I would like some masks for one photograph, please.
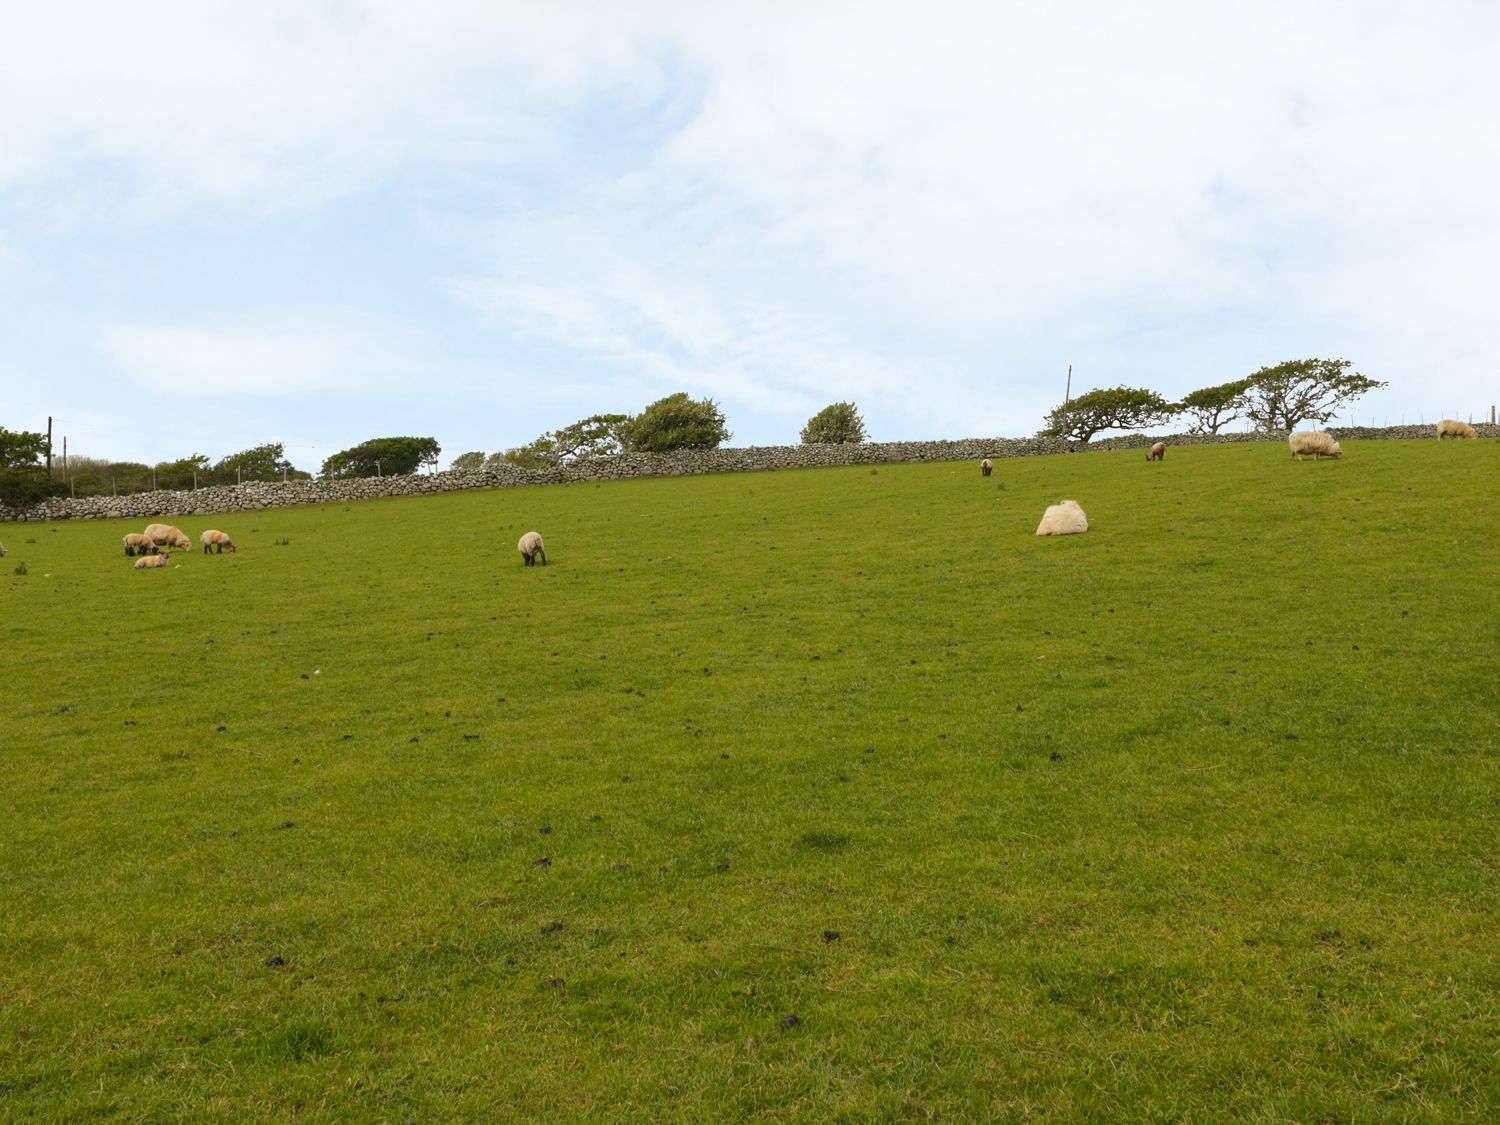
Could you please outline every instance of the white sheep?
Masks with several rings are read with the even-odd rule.
[[[4,557],[6,553],[4,546],[0,543],[0,557]]]
[[[991,475],[993,467],[990,458],[984,458],[981,463],[981,470],[982,476],[987,477]]]
[[[1436,435],[1438,440],[1448,437],[1467,439],[1477,439],[1479,435],[1477,431],[1473,426],[1458,420],[1450,419],[1442,419],[1436,426]]]
[[[185,534],[175,526],[157,523],[153,523],[145,528],[144,535],[155,545],[160,546],[164,545],[181,550],[191,550],[191,544]]]
[[[155,545],[148,537],[140,533],[128,533],[123,538],[124,552],[127,557],[154,553]]]
[[[1085,532],[1089,529],[1086,515],[1078,503],[1072,500],[1064,500],[1057,504],[1050,506],[1046,509],[1036,532],[1037,536],[1075,534]]]
[[[1151,446],[1146,456],[1147,461],[1163,461],[1167,447],[1164,442],[1157,442]]]
[[[1298,431],[1290,434],[1288,439],[1292,458],[1300,461],[1303,454],[1312,454],[1317,461],[1323,455],[1330,455],[1336,459],[1341,458],[1342,452],[1339,444],[1327,431]]]
[[[216,553],[222,554],[226,549],[232,553],[238,549],[227,534],[218,530],[210,529],[203,532],[200,537],[204,554],[209,554],[211,548],[216,548]]]
[[[165,568],[168,564],[170,553],[162,550],[159,554],[144,556],[137,559],[134,564],[135,569],[141,570],[146,569]]]
[[[519,540],[517,546],[526,566],[534,565],[536,557],[540,556],[542,565],[546,566],[546,555],[543,540],[539,533],[531,531],[524,534]]]

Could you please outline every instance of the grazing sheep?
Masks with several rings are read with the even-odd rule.
[[[134,563],[135,569],[141,570],[145,569],[166,568],[170,556],[169,552],[163,551],[158,554],[140,557]]]
[[[981,463],[981,470],[982,476],[987,477],[991,475],[993,467],[990,458],[984,458]]]
[[[1163,461],[1167,447],[1164,442],[1158,442],[1151,446],[1146,456],[1147,461]]]
[[[204,554],[209,554],[211,547],[216,549],[216,553],[222,554],[226,549],[232,553],[238,549],[227,534],[221,531],[211,529],[203,532],[200,537]]]
[[[123,536],[124,552],[128,558],[138,554],[143,555],[154,553],[155,545],[146,535],[138,533],[130,533]]]
[[[533,566],[536,558],[540,555],[542,566],[546,566],[546,556],[543,540],[539,533],[532,531],[523,535],[518,542],[518,550],[522,556],[526,566]]]
[[[0,543],[0,557],[4,557],[6,553],[4,546]]]
[[[165,545],[177,550],[191,550],[191,543],[182,531],[175,526],[155,523],[145,527],[144,534],[154,545],[160,546]]]
[[[1477,439],[1479,435],[1473,426],[1458,420],[1450,419],[1442,419],[1436,426],[1436,435],[1438,440],[1448,437],[1467,439]]]
[[[1300,461],[1303,454],[1312,454],[1316,461],[1323,455],[1330,455],[1336,459],[1341,458],[1342,452],[1338,442],[1327,431],[1301,431],[1289,434],[1289,445],[1292,458]]]
[[[1036,532],[1037,536],[1074,534],[1085,532],[1089,529],[1086,516],[1076,501],[1065,500],[1046,509]]]

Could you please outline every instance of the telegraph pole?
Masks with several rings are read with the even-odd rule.
[[[1071,379],[1072,364],[1068,364],[1067,381],[1065,392],[1065,405],[1070,401]]]

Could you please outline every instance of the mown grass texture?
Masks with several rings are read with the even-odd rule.
[[[221,526],[241,550],[140,574],[121,553],[122,521],[0,525],[0,679],[6,695],[0,857],[0,1117],[243,1120],[591,1119],[1481,1121],[1500,1115],[1500,872],[1497,695],[1500,443],[1348,442],[1343,462],[1292,463],[1278,445],[1186,446],[1155,465],[1131,451],[1002,461],[988,480],[971,464],[888,465],[479,492],[178,520],[190,536]],[[1089,512],[1086,536],[1034,537],[1042,507],[1066,496]],[[514,541],[532,527],[546,536],[550,566],[523,568]]]

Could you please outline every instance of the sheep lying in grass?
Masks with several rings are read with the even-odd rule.
[[[132,557],[138,554],[142,555],[154,553],[155,545],[148,537],[140,533],[128,533],[123,538],[124,552],[127,557]]]
[[[1036,532],[1037,536],[1074,534],[1086,532],[1088,527],[1086,515],[1077,502],[1070,500],[1065,500],[1046,509]]]
[[[1167,447],[1164,442],[1158,442],[1151,446],[1146,456],[1147,461],[1163,461]]]
[[[158,554],[139,557],[134,564],[135,569],[141,570],[145,569],[166,568],[170,556],[169,552],[163,551]]]
[[[200,537],[204,554],[209,554],[211,548],[216,548],[215,553],[222,554],[226,549],[232,553],[238,549],[227,534],[221,531],[211,529],[203,532]]]
[[[1473,426],[1455,419],[1442,419],[1436,426],[1436,434],[1438,441],[1448,437],[1467,439],[1477,439],[1479,435]]]
[[[155,546],[168,546],[174,549],[183,550],[191,550],[191,543],[182,531],[174,526],[157,523],[153,523],[145,528],[144,535]]]
[[[987,477],[991,475],[993,467],[990,458],[984,458],[981,463],[981,470],[982,476]]]
[[[1320,459],[1322,455],[1328,455],[1338,459],[1343,455],[1338,442],[1327,431],[1301,431],[1291,433],[1288,440],[1292,458],[1300,461],[1303,454],[1312,454],[1315,460]]]
[[[539,555],[542,565],[546,566],[546,555],[543,540],[539,533],[532,531],[524,534],[518,541],[518,550],[524,560],[526,566],[533,566],[536,559]]]

